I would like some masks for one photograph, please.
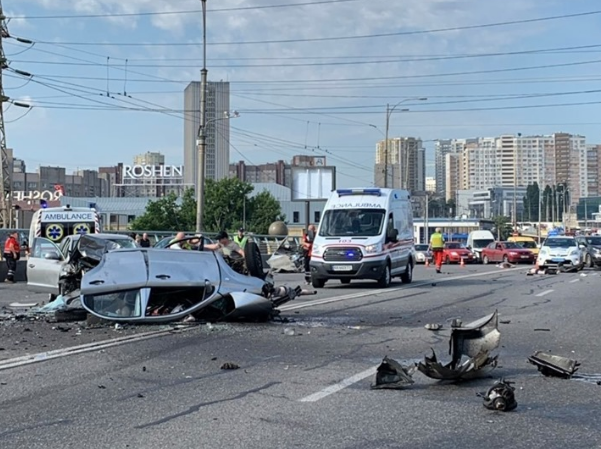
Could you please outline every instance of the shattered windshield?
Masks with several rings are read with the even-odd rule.
[[[552,239],[547,239],[544,245],[550,248],[567,248],[571,247],[576,246],[575,241],[574,239],[566,238],[556,238]]]
[[[366,237],[377,236],[381,234],[384,223],[385,210],[381,209],[330,209],[325,212],[319,230],[319,235],[324,237],[345,236],[362,236]]]

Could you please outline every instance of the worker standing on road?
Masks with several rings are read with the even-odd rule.
[[[242,249],[244,249],[248,240],[248,236],[245,235],[245,231],[243,227],[238,229],[238,233],[233,239],[236,244]]]
[[[436,228],[430,239],[430,249],[433,254],[433,258],[435,265],[437,273],[441,273],[441,268],[443,259],[444,239],[441,228]]]
[[[303,257],[305,276],[305,281],[308,286],[311,282],[310,263],[311,252],[316,231],[315,225],[309,225],[306,233],[304,234],[303,239],[302,248],[303,246]]]
[[[7,272],[7,277],[5,280],[6,283],[14,283],[16,278],[14,278],[17,268],[17,262],[20,257],[20,246],[18,242],[18,232],[14,231],[16,232],[11,233],[5,242],[3,255],[6,261],[8,271]]]

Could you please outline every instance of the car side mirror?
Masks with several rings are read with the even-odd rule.
[[[54,260],[58,261],[62,260],[62,259],[59,253],[55,251],[50,251],[44,254],[44,259],[49,260]]]

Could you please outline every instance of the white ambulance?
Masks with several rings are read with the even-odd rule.
[[[101,233],[101,224],[100,215],[94,208],[78,207],[71,207],[68,205],[63,207],[42,208],[35,212],[32,219],[29,235],[29,245],[33,248],[35,238],[41,238],[49,240],[55,244],[58,244],[68,235],[80,234]]]
[[[393,277],[400,277],[404,283],[411,283],[415,258],[413,220],[409,191],[377,188],[354,188],[334,190],[325,206],[313,245],[310,264],[312,286],[320,289],[330,279],[338,279],[345,285],[353,280],[366,279],[377,280],[380,287],[388,287]]]

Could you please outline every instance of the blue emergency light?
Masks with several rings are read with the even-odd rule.
[[[42,209],[46,209],[48,206],[48,205],[47,201],[42,199],[41,201],[40,199],[40,205]]]
[[[382,194],[381,189],[377,188],[368,188],[366,189],[337,189],[336,191],[340,198],[343,196],[360,195],[381,196]]]

